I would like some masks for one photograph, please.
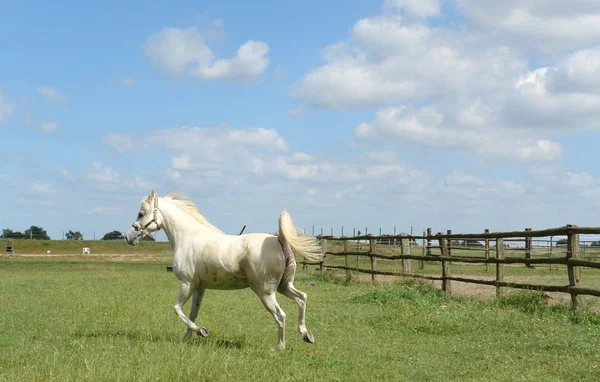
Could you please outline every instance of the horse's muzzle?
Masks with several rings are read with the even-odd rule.
[[[138,241],[140,235],[140,231],[133,228],[130,228],[125,235],[125,238],[128,244],[132,245],[136,245]]]

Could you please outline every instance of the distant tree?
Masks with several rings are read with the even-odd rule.
[[[50,238],[45,230],[41,227],[36,226],[32,225],[29,229],[25,230],[23,234],[24,238],[29,238],[39,240],[50,240]]]
[[[11,229],[3,229],[2,231],[2,235],[1,237],[5,239],[19,239],[24,238],[24,234],[20,232],[16,231],[12,231]]]
[[[155,238],[151,236],[142,236],[140,239],[140,241],[150,241],[154,242],[155,240]]]
[[[65,234],[66,239],[69,240],[83,240],[83,235],[78,231],[72,232],[74,231],[70,230]]]
[[[120,240],[124,239],[124,236],[121,232],[117,231],[111,231],[113,232],[106,233],[102,238],[102,240]]]
[[[484,247],[484,245],[478,241],[476,240],[465,240],[464,243],[465,246],[470,247]]]

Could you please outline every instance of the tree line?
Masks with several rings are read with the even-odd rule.
[[[41,227],[32,225],[30,228],[22,232],[6,228],[2,230],[2,234],[0,238],[5,239],[23,239],[46,240],[51,240],[46,231],[46,230]],[[106,233],[101,240],[124,240],[124,234],[117,230]],[[80,231],[69,230],[65,234],[65,239],[70,240],[83,240],[84,238]],[[143,241],[156,241],[153,237],[150,236],[139,239]]]

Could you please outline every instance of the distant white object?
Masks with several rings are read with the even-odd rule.
[[[90,248],[88,247],[83,247],[83,253],[81,254],[90,254]]]
[[[47,253],[48,255],[51,254],[51,250],[47,250]]]

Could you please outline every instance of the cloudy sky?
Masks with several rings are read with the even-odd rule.
[[[0,15],[0,228],[23,230],[33,224],[45,227],[52,238],[60,238],[64,230],[80,230],[87,239],[114,230],[125,231],[134,219],[141,200],[153,187],[160,195],[179,190],[187,193],[214,225],[234,234],[246,223],[248,232],[275,232],[279,211],[287,207],[299,228],[339,232],[341,227],[384,232],[432,229],[460,232],[550,227],[568,224],[600,226],[600,135],[600,2],[592,0],[424,0],[264,2],[123,2],[111,0],[89,4],[73,1],[47,2],[21,1],[5,5]]]

